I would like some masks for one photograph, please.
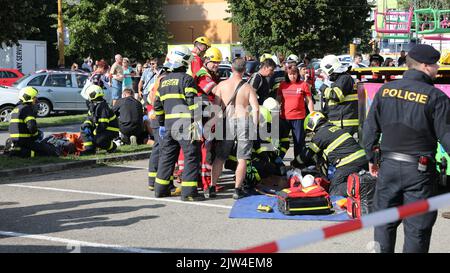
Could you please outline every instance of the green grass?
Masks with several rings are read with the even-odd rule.
[[[8,157],[0,154],[0,169],[4,170],[7,169],[12,169],[19,168],[23,166],[36,166],[48,164],[63,163],[93,159],[100,159],[113,156],[123,155],[151,150],[151,146],[147,145],[143,145],[133,146],[128,145],[124,146],[120,146],[115,153],[106,153],[106,151],[102,150],[98,152],[94,155],[76,156],[71,155],[66,157],[40,157],[30,158]]]
[[[41,118],[37,118],[37,123],[39,128],[51,127],[62,126],[72,124],[81,124],[85,120],[86,116],[86,114],[79,114],[79,115],[57,116]],[[9,123],[7,122],[0,122],[0,130],[8,130]]]

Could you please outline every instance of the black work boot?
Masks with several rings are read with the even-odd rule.
[[[204,197],[207,199],[211,198],[215,198],[217,196],[216,193],[216,187],[214,186],[209,186],[208,188],[204,190]]]
[[[235,199],[235,200],[243,198],[248,196],[248,194],[241,188],[235,188],[234,194],[233,195],[233,199]]]

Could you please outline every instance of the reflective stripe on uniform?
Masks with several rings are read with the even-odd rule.
[[[83,145],[86,146],[92,146],[93,144],[93,142],[84,142]]]
[[[289,137],[285,138],[281,138],[280,141],[281,142],[290,142],[290,141]]]
[[[362,149],[354,153],[350,154],[350,155],[343,158],[340,161],[336,167],[336,168],[341,167],[364,156],[366,155],[364,150]]]
[[[85,120],[87,121],[82,122],[88,124],[93,125],[93,123],[89,120]]]
[[[10,121],[8,122],[13,123],[23,123],[25,122],[21,119],[10,119]]]
[[[158,172],[149,172],[148,175],[148,177],[156,177],[157,173]]]
[[[258,182],[261,181],[261,178],[258,172],[255,172],[254,176],[255,174],[255,178]]]
[[[185,93],[191,93],[198,94],[198,91],[194,88],[190,87],[186,87],[184,90]]]
[[[311,142],[310,141],[309,147],[314,153],[318,153],[320,150],[320,149],[315,143]]]
[[[191,118],[191,114],[189,113],[177,113],[173,114],[166,114],[165,117],[167,119],[184,118]]]
[[[228,159],[233,161],[237,161],[237,157],[233,156],[230,155],[228,158]]]
[[[164,101],[168,99],[181,99],[185,100],[185,95],[183,94],[167,94],[160,97],[161,102],[162,101]]]
[[[280,150],[285,153],[286,153],[288,149],[284,148],[285,147],[280,147]]]
[[[35,157],[35,151],[31,150],[31,154],[30,155],[31,157]]]
[[[157,177],[156,176],[155,182],[162,185],[169,185],[170,183],[170,181],[168,180],[164,180]]]
[[[10,137],[13,138],[19,138],[23,137],[21,138],[32,137],[37,136],[39,132],[34,133],[36,134],[10,134]]]
[[[164,115],[165,111],[164,113],[164,110],[159,110],[161,111],[155,111],[155,115]]]
[[[339,101],[342,101],[340,102],[344,101],[345,97],[342,91],[339,87],[333,87],[333,91],[335,92],[338,97]]]
[[[353,94],[345,96],[343,102],[356,101],[358,100],[358,95],[356,94]],[[334,101],[329,101],[328,105],[330,106],[337,105],[338,105],[338,103]]]
[[[198,108],[199,107],[198,104],[194,104],[188,107],[189,110],[194,110]]]
[[[118,129],[120,128],[113,127],[107,127],[106,130],[117,132],[121,131]]]
[[[347,120],[330,121],[333,125],[340,126],[341,126],[341,124],[346,127],[349,126],[359,126],[359,120],[357,119],[345,119]]]
[[[198,184],[197,181],[182,181],[181,186],[184,187],[197,187]]]
[[[102,118],[98,119],[98,122],[109,122],[115,120],[117,118],[116,115],[114,115],[110,118]]]
[[[336,139],[324,150],[324,154],[328,156],[329,154],[330,153],[339,146],[346,140],[352,137],[349,133],[344,133]]]

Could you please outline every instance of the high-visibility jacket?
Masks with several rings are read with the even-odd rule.
[[[32,104],[28,103],[20,103],[12,110],[9,126],[9,131],[10,137],[13,142],[24,141],[33,141],[37,139],[38,135],[38,130],[36,120],[36,115],[33,109]]]
[[[315,154],[323,158],[328,165],[332,165],[338,168],[344,167],[350,164],[360,166],[367,163],[365,151],[362,148],[350,134],[344,130],[330,123],[327,123],[319,128],[314,135],[308,147],[313,153],[310,153],[311,157]]]
[[[117,117],[104,99],[100,101],[91,102],[88,113],[88,118],[84,121],[83,125],[88,124],[93,130],[93,135],[98,135],[107,132],[113,133],[118,135],[119,131],[119,126]]]
[[[352,77],[348,73],[340,74],[335,82],[329,87],[324,90],[324,97],[326,100],[325,114],[326,113],[330,122],[340,128],[351,127],[357,128],[359,124],[358,117],[358,97],[355,83]]]
[[[197,97],[198,92],[195,85],[194,80],[192,77],[184,72],[170,72],[161,81],[158,90],[155,95],[155,99],[154,108],[157,119],[160,125],[169,128],[177,121],[181,119],[187,119],[192,122],[194,116],[194,111],[199,107],[195,102],[195,97]]]

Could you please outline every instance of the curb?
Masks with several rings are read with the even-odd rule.
[[[70,169],[80,168],[84,168],[88,166],[102,165],[109,162],[128,161],[144,159],[148,159],[152,151],[146,151],[144,152],[132,153],[124,155],[106,157],[104,158],[98,158],[76,161],[72,162],[52,164],[48,164],[37,166],[33,166],[21,168],[2,170],[0,172],[0,177],[15,177],[33,174],[41,174],[53,172]]]

